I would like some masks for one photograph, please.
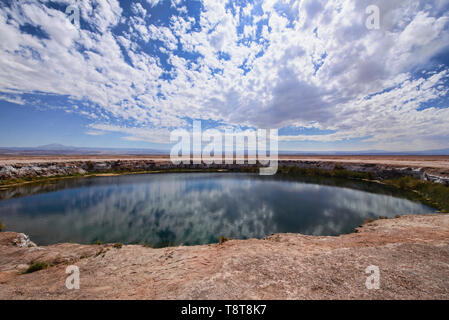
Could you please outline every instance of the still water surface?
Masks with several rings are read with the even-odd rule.
[[[337,235],[350,232],[369,218],[381,216],[393,217],[398,214],[418,214],[435,212],[432,208],[407,199],[405,195],[394,189],[373,183],[317,178],[261,177],[257,175],[240,173],[183,173],[179,174],[159,174],[88,178],[63,180],[48,184],[29,185],[0,192],[0,219],[8,230],[29,234],[34,242],[43,245],[63,242],[92,243],[98,240],[104,243],[146,243],[154,247],[181,244],[190,245],[216,242],[219,236],[242,239],[251,238],[262,238],[270,234],[288,232],[312,235]]]

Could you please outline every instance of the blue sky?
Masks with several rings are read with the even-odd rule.
[[[89,147],[141,147],[169,149],[169,132],[178,128],[189,128],[194,120],[202,120],[203,127],[222,129],[279,129],[281,149],[308,151],[338,150],[347,151],[374,149],[396,151],[407,151],[449,148],[449,3],[443,0],[421,1],[258,0],[244,1],[195,0],[87,1],[24,1],[0,2],[0,147],[27,147],[53,143]],[[366,8],[373,4],[380,8],[380,29],[371,30],[366,27]],[[69,4],[79,9],[81,26],[74,25],[65,12]]]

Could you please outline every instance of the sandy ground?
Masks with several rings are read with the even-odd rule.
[[[318,161],[340,162],[347,163],[362,163],[381,164],[394,166],[413,167],[420,167],[437,168],[449,170],[449,156],[279,156],[280,160]],[[127,155],[119,156],[115,155],[109,156],[105,155],[99,156],[15,156],[0,155],[0,165],[6,165],[20,163],[26,164],[31,163],[56,162],[89,161],[93,161],[130,160],[142,160],[165,161],[170,161],[169,156],[141,156]]]
[[[410,167],[419,168],[423,167],[434,168],[449,170],[449,156],[317,156],[309,156],[303,157],[297,156],[299,157],[279,157],[283,160],[287,160],[318,161],[324,161],[348,163],[361,163],[380,164],[401,167]]]
[[[395,219],[379,220],[363,226],[355,233],[338,237],[319,237],[290,234],[273,235],[263,240],[232,240],[223,244],[155,249],[138,246],[123,246],[120,250],[110,245],[92,245],[62,244],[45,247],[20,247],[12,244],[18,235],[14,233],[0,233],[0,299],[449,299],[449,215],[423,215],[419,216],[405,216]],[[65,268],[71,264],[78,266],[80,270],[80,290],[68,290],[65,285],[66,277]],[[379,290],[369,290],[366,286],[366,268],[371,265],[378,266],[380,273]],[[29,274],[20,274],[32,261],[44,261],[55,265],[50,268]]]

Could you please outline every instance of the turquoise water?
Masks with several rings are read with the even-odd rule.
[[[379,184],[341,180],[302,178],[291,178],[283,176],[263,177],[251,174],[235,173],[184,173],[180,174],[159,174],[88,178],[63,180],[49,184],[36,184],[0,191],[0,219],[8,230],[29,234],[32,240],[41,245],[65,242],[92,243],[98,240],[104,243],[146,243],[155,247],[180,244],[191,245],[217,242],[219,236],[241,239],[252,238],[262,238],[271,234],[288,232],[312,235],[337,235],[350,232],[369,218],[381,216],[393,217],[398,214],[418,214],[435,212],[431,207],[406,199],[407,195]]]

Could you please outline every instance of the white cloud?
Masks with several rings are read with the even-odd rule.
[[[131,127],[119,126],[107,124],[94,124],[89,127],[99,131],[87,131],[91,133],[96,132],[102,133],[107,132],[125,133],[127,135],[123,138],[126,140],[133,141],[155,142],[164,144],[170,141],[170,131],[165,128],[160,129],[156,128],[143,128]]]
[[[105,132],[99,131],[87,131],[85,132],[87,135],[96,136],[104,135]]]
[[[38,92],[67,95],[76,100],[87,100],[102,111],[88,114],[104,114],[109,119],[119,119],[114,124],[94,130],[126,133],[129,139],[148,139],[163,142],[168,128],[186,125],[185,118],[212,120],[231,126],[278,128],[285,126],[309,126],[337,131],[329,135],[283,137],[287,141],[307,141],[330,142],[356,138],[365,139],[368,144],[384,144],[392,147],[423,146],[448,147],[448,109],[431,108],[420,110],[422,104],[428,105],[447,94],[448,67],[429,65],[431,58],[447,49],[449,41],[448,23],[449,15],[440,1],[318,1],[293,2],[285,0],[262,1],[263,13],[256,13],[255,6],[247,5],[233,12],[220,0],[204,0],[198,22],[194,17],[174,16],[163,26],[148,22],[149,10],[162,1],[150,0],[132,5],[133,17],[124,18],[122,9],[116,0],[79,3],[83,21],[95,29],[78,29],[68,22],[64,13],[37,3],[16,4],[0,9],[0,91],[2,95]],[[365,7],[374,3],[381,7],[381,30],[370,31],[365,28]],[[19,30],[25,23],[39,27],[50,37],[40,39]],[[160,56],[145,53],[146,47],[156,42],[167,56],[170,70]],[[119,35],[113,31],[120,21],[128,23],[127,30]],[[417,76],[415,71],[428,68],[437,72],[433,75]],[[134,122],[135,128],[124,127],[119,121]],[[187,53],[200,56],[195,63],[186,57]],[[165,128],[160,131],[141,129],[145,125],[152,128]],[[172,1],[172,6],[180,8],[181,1]],[[186,55],[176,55],[178,48],[184,50]],[[240,10],[245,17],[254,19],[240,19]],[[230,59],[221,59],[224,52]],[[194,28],[196,21],[201,28]]]
[[[149,7],[154,7],[156,6],[164,0],[146,0],[146,2],[151,6]]]

